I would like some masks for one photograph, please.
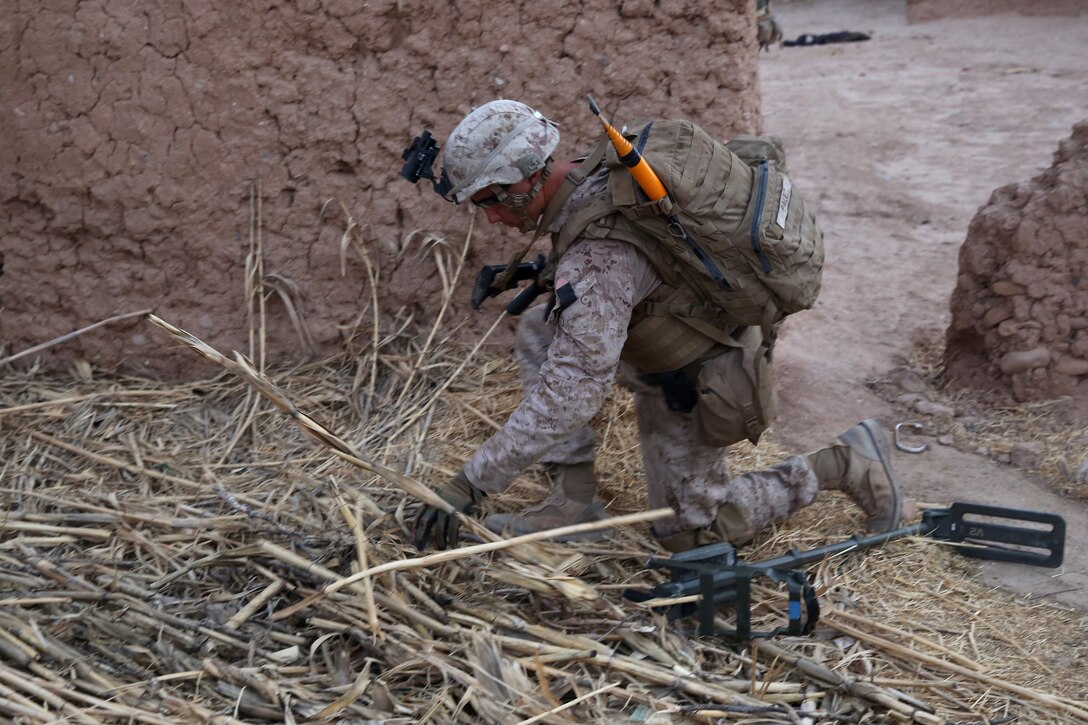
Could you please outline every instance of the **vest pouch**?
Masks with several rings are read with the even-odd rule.
[[[696,433],[702,443],[710,446],[725,447],[746,439],[755,445],[775,417],[777,401],[773,385],[771,351],[761,345],[762,337],[759,327],[746,327],[736,338],[737,345],[726,348],[722,354],[703,363],[697,378],[698,400],[692,412]]]

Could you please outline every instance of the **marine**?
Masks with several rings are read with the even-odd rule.
[[[794,456],[769,468],[732,477],[726,465],[728,449],[718,425],[744,430],[751,420],[730,423],[728,411],[752,411],[750,400],[728,401],[729,385],[709,397],[698,386],[703,371],[735,368],[720,365],[753,346],[740,340],[754,336],[768,360],[781,311],[762,327],[728,324],[740,314],[685,275],[660,250],[660,241],[631,223],[618,209],[608,212],[627,171],[603,160],[600,143],[593,152],[567,161],[553,157],[560,140],[558,126],[524,103],[503,98],[475,108],[453,129],[443,149],[441,178],[423,173],[447,201],[478,206],[491,224],[506,226],[537,237],[548,233],[553,241],[550,301],[527,310],[520,319],[515,350],[524,396],[507,421],[436,493],[460,512],[471,514],[486,496],[503,493],[530,464],[544,463],[555,485],[547,499],[529,510],[492,515],[485,523],[499,533],[518,534],[603,518],[606,509],[597,496],[595,432],[588,426],[615,381],[633,391],[649,507],[671,507],[675,516],[655,522],[652,532],[665,549],[676,552],[723,540],[739,545],[815,501],[821,490],[842,490],[864,511],[870,532],[891,531],[902,519],[903,493],[892,466],[887,434],[875,420],[862,421],[819,450]],[[416,519],[416,546],[457,547],[456,517],[425,505]],[[802,228],[819,240],[798,200],[785,193],[778,219],[795,215],[781,230]],[[739,385],[741,398],[762,397],[748,385]],[[637,334],[646,319],[653,320],[653,335]],[[743,218],[744,207],[726,211]]]

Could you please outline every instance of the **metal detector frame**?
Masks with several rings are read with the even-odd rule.
[[[804,551],[793,550],[779,557],[753,564],[738,558],[732,545],[727,542],[701,547],[677,554],[668,559],[650,558],[648,567],[670,569],[673,580],[660,584],[649,593],[628,589],[624,596],[635,601],[699,596],[698,601],[667,605],[669,620],[698,614],[700,635],[722,636],[739,641],[771,637],[779,634],[802,635],[810,633],[819,620],[819,604],[814,589],[801,568],[840,553],[877,546],[896,539],[921,535],[955,544],[958,552],[967,557],[1053,568],[1060,566],[1064,557],[1065,520],[1055,514],[960,502],[946,509],[927,509],[920,523],[883,533],[853,537],[833,544]],[[788,624],[771,630],[755,631],[751,628],[750,592],[752,581],[761,577],[786,584],[789,592]],[[735,602],[737,621],[736,628],[717,628],[713,621],[720,606]],[[1049,530],[984,520],[977,517],[1049,525]]]

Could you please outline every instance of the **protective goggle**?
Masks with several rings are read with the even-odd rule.
[[[497,185],[493,185],[488,188],[492,191],[492,195],[482,200],[477,200],[473,199],[472,203],[479,208],[484,209],[490,209],[499,205],[510,206],[507,202],[510,198],[510,194],[507,193],[504,187]]]

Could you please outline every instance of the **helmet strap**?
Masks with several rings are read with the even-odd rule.
[[[499,202],[518,217],[521,222],[518,230],[523,233],[528,233],[536,230],[538,220],[529,217],[525,210],[534,200],[551,172],[553,159],[549,157],[545,162],[539,177],[528,191],[518,193],[512,192],[495,183],[489,187]]]

